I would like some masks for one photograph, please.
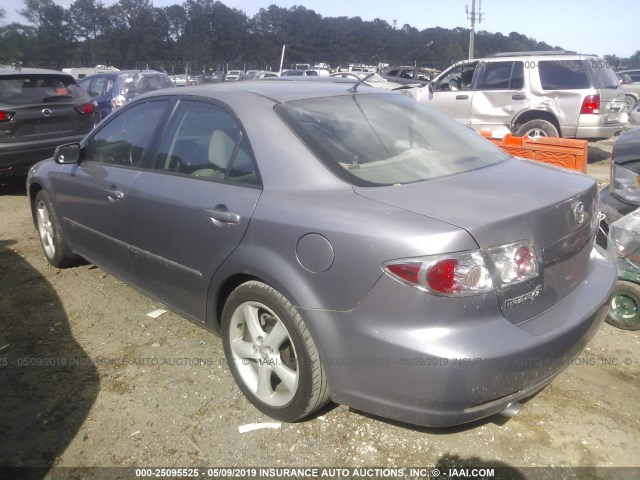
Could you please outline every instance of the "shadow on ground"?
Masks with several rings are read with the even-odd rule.
[[[48,281],[11,248],[15,240],[0,240],[0,361],[0,471],[15,467],[45,467],[20,471],[20,478],[42,478],[76,435],[91,409],[99,390],[99,381],[96,367],[72,336],[68,319],[61,303]]]
[[[600,161],[610,159],[611,155],[611,152],[605,150],[597,146],[589,145],[588,148],[588,164],[592,164]]]

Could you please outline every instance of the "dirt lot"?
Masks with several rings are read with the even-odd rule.
[[[194,467],[299,466],[454,467],[502,466],[511,468],[557,466],[572,467],[636,467],[635,478],[640,478],[640,354],[640,335],[603,325],[598,335],[578,360],[538,395],[528,400],[520,413],[508,422],[498,416],[456,429],[424,429],[390,422],[333,404],[309,421],[240,434],[239,425],[269,421],[244,399],[225,366],[221,340],[170,311],[154,320],[146,314],[162,306],[91,265],[65,270],[49,267],[43,256],[21,184],[0,186],[0,466],[79,466]],[[590,170],[602,186],[608,181],[610,141],[590,145]],[[533,471],[521,470],[509,478],[535,478]],[[596,478],[614,478],[611,470],[593,470]]]

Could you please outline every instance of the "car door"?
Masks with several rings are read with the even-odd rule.
[[[258,173],[247,141],[238,123],[231,114],[219,106],[203,101],[187,100],[180,103],[147,170],[138,175],[129,196],[128,219],[136,282],[139,287],[183,314],[199,321],[205,321],[207,292],[214,273],[241,241],[261,193]]]
[[[492,61],[484,63],[478,68],[477,79],[471,107],[471,126],[475,129],[509,133],[513,118],[520,112],[529,108],[531,100],[525,88],[525,70],[523,61]]]
[[[420,96],[420,101],[469,126],[471,122],[471,109],[474,93],[473,86],[475,72],[478,62],[468,62],[451,68],[436,79],[426,94]]]
[[[77,164],[63,166],[57,180],[56,208],[70,246],[88,260],[125,279],[130,278],[130,253],[126,217],[128,197],[132,183],[139,174],[141,165],[157,132],[164,120],[170,103],[167,99],[137,103],[106,122],[82,143],[81,161]]]

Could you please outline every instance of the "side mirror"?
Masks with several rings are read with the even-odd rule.
[[[63,145],[57,147],[54,153],[53,160],[58,164],[73,164],[78,163],[80,159],[81,149],[79,143],[72,143]]]
[[[435,89],[434,81],[430,81],[428,84],[428,89],[430,93],[433,93]]]

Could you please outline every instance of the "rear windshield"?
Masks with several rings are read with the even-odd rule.
[[[61,101],[73,101],[78,99],[85,95],[83,91],[77,85],[72,77],[64,76],[38,75],[12,75],[0,77],[0,102],[13,105],[20,105],[36,103],[53,103]]]
[[[369,94],[365,95],[349,95],[290,102],[277,105],[274,109],[315,155],[328,167],[342,178],[357,186],[381,186],[417,182],[465,172],[495,164],[509,158],[506,154],[469,128],[405,96],[392,94]]]

